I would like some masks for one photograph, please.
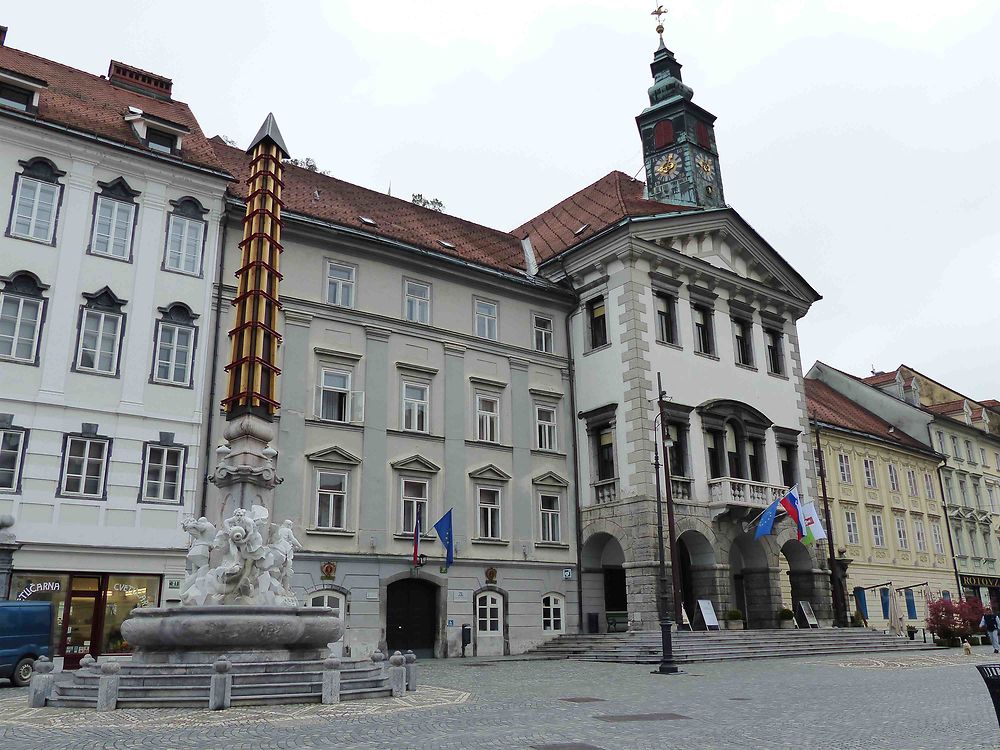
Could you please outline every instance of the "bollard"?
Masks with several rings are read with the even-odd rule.
[[[1000,664],[985,664],[976,666],[986,685],[995,710],[998,721],[1000,723]]]
[[[406,690],[414,693],[417,689],[416,664],[417,658],[411,649],[404,654],[405,661],[406,679]]]
[[[335,657],[329,657],[323,661],[322,688],[322,704],[334,704],[340,702],[341,679],[341,661]]]
[[[388,670],[388,685],[391,690],[392,697],[401,697],[404,693],[406,689],[406,679],[405,658],[398,650],[389,659],[390,666]]]
[[[47,657],[43,656],[34,662],[34,671],[29,684],[29,707],[36,708],[44,707],[48,698],[52,695],[55,677],[53,673],[54,665]]]
[[[91,654],[87,653],[82,658],[79,664],[79,668],[81,671],[92,672],[99,672],[100,668],[97,663],[97,661]]]
[[[214,662],[210,685],[209,710],[222,710],[230,708],[231,702],[232,683],[231,664],[225,657],[221,657]]]
[[[372,654],[371,659],[374,665],[378,670],[377,678],[381,679],[385,678],[385,665],[386,657],[380,650],[376,649],[376,651]]]
[[[97,711],[114,711],[117,705],[121,665],[114,661],[100,664],[100,676],[98,682]]]

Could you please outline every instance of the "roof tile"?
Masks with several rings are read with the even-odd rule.
[[[885,441],[895,442],[903,447],[927,449],[927,447],[897,427],[890,432],[892,425],[819,380],[806,378],[805,383],[807,399],[807,406],[810,416],[822,422],[871,435]]]

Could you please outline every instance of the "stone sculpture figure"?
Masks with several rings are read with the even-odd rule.
[[[188,517],[182,523],[182,528],[194,539],[186,557],[187,565],[187,575],[180,594],[182,603],[189,604],[203,604],[206,593],[204,583],[209,570],[210,559],[217,532],[215,526],[204,517],[198,518]]]
[[[304,548],[295,537],[292,528],[291,520],[287,520],[275,531],[276,541],[273,546],[280,556],[279,566],[280,574],[279,579],[282,586],[286,589],[290,587],[293,561],[295,551]]]

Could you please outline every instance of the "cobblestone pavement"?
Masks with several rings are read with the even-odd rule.
[[[421,691],[405,698],[346,703],[339,706],[273,706],[216,712],[159,709],[119,711],[103,714],[61,709],[26,709],[26,690],[0,687],[0,750],[183,749],[258,750],[337,747],[361,750],[519,750],[550,745],[552,750],[659,750],[669,748],[747,748],[811,750],[897,750],[1000,747],[1000,729],[975,663],[1000,661],[987,647],[966,658],[957,650],[910,655],[892,654],[688,665],[679,676],[653,676],[645,666],[556,661],[480,663],[458,660],[421,662]]]

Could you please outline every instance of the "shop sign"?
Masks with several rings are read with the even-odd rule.
[[[991,576],[960,575],[962,586],[977,587],[996,587],[1000,586],[1000,578]]]
[[[35,583],[30,583],[21,591],[17,595],[16,600],[21,601],[28,600],[33,594],[43,592],[59,592],[61,589],[61,581],[42,581]]]
[[[141,607],[145,607],[149,605],[149,600],[147,596],[145,588],[138,588],[129,584],[123,583],[116,583],[113,587],[114,591],[123,593],[127,596],[135,597],[139,600],[137,606]]]

